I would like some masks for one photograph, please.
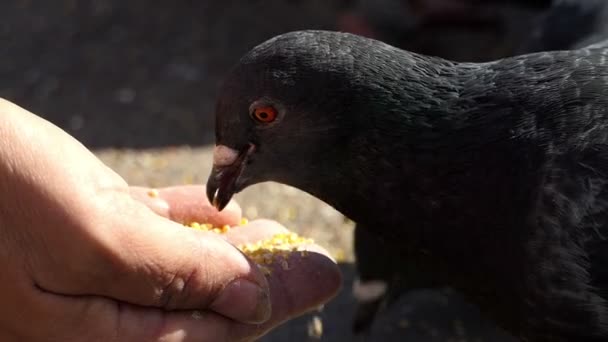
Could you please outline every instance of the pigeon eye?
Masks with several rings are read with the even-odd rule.
[[[261,123],[270,123],[274,121],[277,117],[278,112],[277,111],[274,107],[270,106],[262,106],[254,109],[252,113],[252,117],[257,121]]]

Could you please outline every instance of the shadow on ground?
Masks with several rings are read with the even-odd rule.
[[[467,303],[457,294],[449,290],[438,291],[420,290],[403,295],[398,302],[380,314],[371,331],[367,336],[354,336],[349,332],[354,305],[354,299],[351,294],[350,287],[354,277],[354,265],[344,263],[339,265],[343,273],[345,287],[336,298],[319,312],[315,312],[297,319],[271,333],[261,340],[265,342],[278,341],[289,341],[294,342],[313,341],[342,342],[346,341],[389,342],[405,341],[426,342],[461,342],[465,341],[476,342],[515,342],[515,340],[481,317],[477,309]],[[321,339],[313,334],[314,321],[319,319],[323,322]]]

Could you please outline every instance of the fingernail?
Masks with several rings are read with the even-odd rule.
[[[210,308],[223,315],[238,321],[245,323],[258,324],[266,322],[271,317],[271,301],[268,291],[248,280],[241,278],[234,280],[225,287],[215,301],[211,304]]]

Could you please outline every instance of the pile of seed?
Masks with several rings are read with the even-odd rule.
[[[253,243],[248,243],[237,246],[241,251],[255,262],[265,274],[270,274],[271,270],[268,266],[275,264],[280,265],[283,270],[289,270],[290,268],[288,261],[289,256],[295,253],[299,253],[303,257],[307,256],[306,245],[312,244],[313,240],[309,238],[304,238],[293,232],[285,232],[276,234],[264,240]],[[212,224],[195,222],[191,222],[185,226],[194,229],[212,232],[218,234],[224,234],[237,227],[231,227],[227,225],[215,228]],[[238,229],[246,229],[245,227],[248,223],[248,219],[242,218]]]

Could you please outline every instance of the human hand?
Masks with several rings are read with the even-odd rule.
[[[195,221],[234,225],[240,220],[240,208],[234,202],[220,214],[208,203],[202,187],[181,187],[161,189],[157,198],[148,197],[144,188],[129,188],[123,179],[108,168],[83,146],[57,127],[13,104],[0,100],[0,225],[0,258],[3,270],[0,274],[0,340],[55,341],[226,341],[254,339],[283,321],[318,306],[333,296],[339,288],[340,276],[336,266],[317,245],[306,258],[290,260],[291,270],[283,271],[279,268],[267,278],[231,244],[266,237],[285,228],[271,221],[258,221],[232,231],[225,236],[185,228],[178,222]]]

